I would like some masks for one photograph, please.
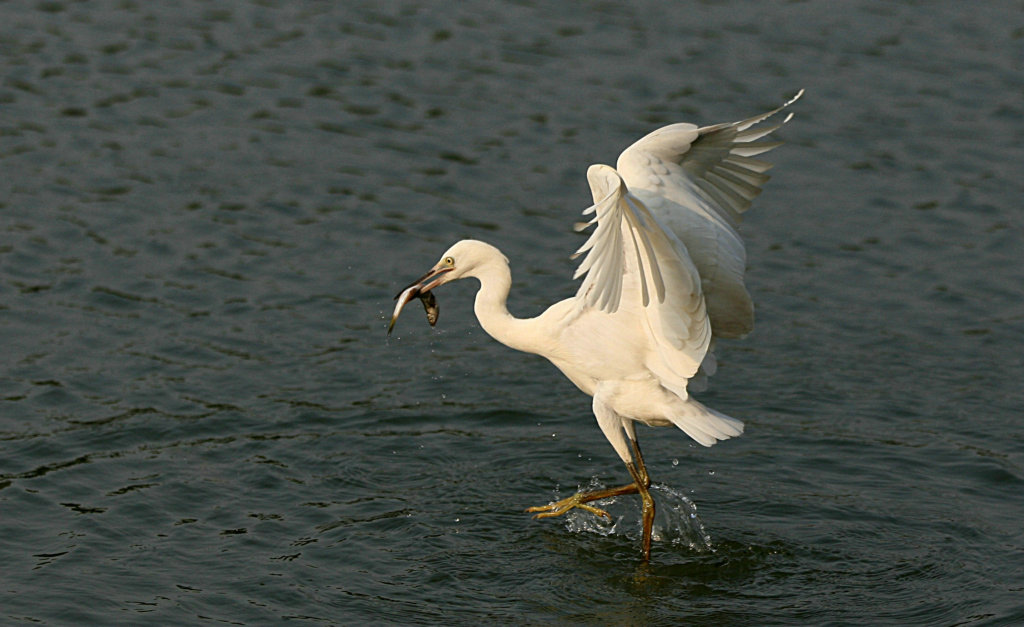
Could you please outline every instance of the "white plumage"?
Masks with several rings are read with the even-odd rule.
[[[576,506],[607,517],[607,513],[586,503],[616,494],[641,493],[644,505],[644,557],[649,557],[654,505],[647,489],[650,483],[636,439],[635,422],[656,426],[675,425],[705,447],[743,432],[743,423],[704,406],[690,396],[687,385],[699,375],[714,374],[713,338],[739,338],[753,330],[753,305],[743,282],[747,253],[737,230],[743,213],[760,192],[771,164],[754,158],[782,143],[761,140],[790,120],[792,113],[773,126],[760,124],[799,98],[802,91],[779,109],[743,121],[699,128],[691,124],[674,124],[654,131],[624,150],[615,167],[594,165],[586,172],[595,204],[583,211],[594,231],[576,254],[583,257],[574,276],[584,278],[575,296],[554,304],[536,318],[514,319],[505,305],[512,279],[507,259],[495,246],[471,239],[455,243],[429,272],[403,292],[392,325],[405,302],[444,283],[471,276],[481,281],[473,309],[484,331],[507,346],[546,357],[582,391],[593,397],[593,411],[603,432],[631,473],[634,483],[609,490],[583,492],[553,504],[530,509],[540,517],[557,516]]]

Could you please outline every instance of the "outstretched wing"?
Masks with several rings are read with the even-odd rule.
[[[652,214],[642,201],[631,193],[615,169],[605,165],[592,165],[587,174],[595,204],[584,211],[584,215],[595,215],[588,224],[597,226],[576,255],[586,254],[575,273],[575,278],[585,275],[577,294],[578,307],[593,308],[614,315],[624,299],[636,299],[642,307],[645,328],[651,351],[648,367],[666,386],[686,399],[686,380],[695,374],[707,350],[711,329],[707,318],[698,272],[690,260],[683,243]]]
[[[631,189],[674,185],[686,191],[693,191],[694,186],[710,203],[709,209],[724,222],[735,228],[769,176],[764,173],[773,165],[755,157],[781,145],[782,141],[760,141],[792,119],[792,112],[780,122],[770,126],[757,126],[802,97],[802,89],[792,99],[772,111],[737,122],[720,124],[699,128],[691,124],[673,124],[654,131],[633,144],[620,155],[616,168]],[[679,165],[680,172],[665,172],[665,165]],[[685,181],[669,174],[685,174]]]
[[[617,162],[617,170],[629,188],[685,245],[700,274],[714,335],[724,337],[738,337],[749,332],[753,325],[753,307],[743,281],[746,262],[745,248],[737,230],[742,216],[769,177],[766,173],[772,164],[755,157],[780,145],[779,141],[764,141],[767,136],[789,121],[791,114],[775,125],[759,126],[803,95],[802,89],[792,99],[773,111],[737,122],[699,128],[692,124],[673,124],[650,133],[623,151]]]

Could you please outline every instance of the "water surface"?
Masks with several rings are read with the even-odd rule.
[[[173,4],[56,1],[0,4],[0,498],[0,615],[5,623],[184,623],[467,624],[1012,624],[1024,622],[1024,480],[1021,221],[1024,150],[1024,7],[1019,3],[892,2],[544,3],[472,1],[441,8],[424,2],[191,2]],[[385,341],[391,296],[462,236],[491,240],[512,259],[514,313],[530,316],[573,291],[571,253],[582,241],[570,228],[590,199],[584,171],[663,123],[733,121],[774,107],[800,88],[808,89],[772,158],[777,169],[743,225],[759,327],[747,340],[722,344],[719,371],[700,400],[748,423],[745,436],[705,450],[671,429],[640,433],[663,513],[651,565],[639,564],[636,504],[621,499],[612,531],[580,517],[535,522],[521,511],[584,486],[623,483],[626,473],[593,421],[589,401],[545,362],[491,342],[471,317],[472,284],[445,286],[434,331],[413,311]]]

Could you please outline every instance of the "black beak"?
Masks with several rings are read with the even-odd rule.
[[[399,316],[405,305],[413,299],[418,297],[423,299],[429,321],[432,327],[436,322],[438,309],[432,294],[427,297],[428,292],[443,282],[445,273],[450,272],[453,268],[448,266],[444,266],[439,268],[435,268],[411,283],[394,297],[397,303],[388,327],[387,335],[390,335]]]

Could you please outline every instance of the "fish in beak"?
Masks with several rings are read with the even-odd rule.
[[[442,283],[444,279],[444,273],[451,271],[452,267],[442,267],[431,271],[408,286],[394,298],[397,302],[386,333],[390,335],[401,312],[407,303],[416,298],[420,299],[424,307],[428,323],[433,327],[439,318],[439,307],[435,296],[430,290]]]

